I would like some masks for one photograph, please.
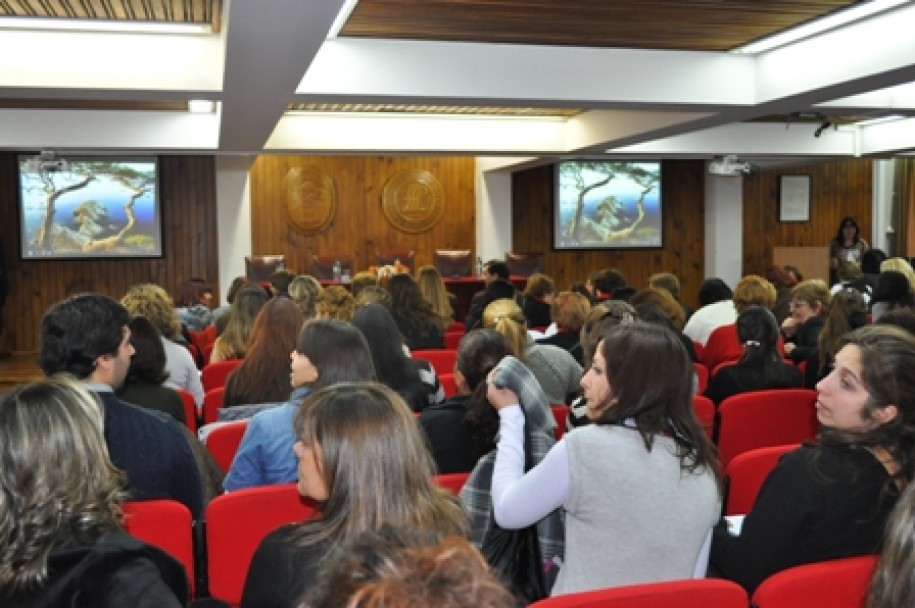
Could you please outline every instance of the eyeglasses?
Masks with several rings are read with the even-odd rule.
[[[793,301],[789,302],[789,309],[791,309],[800,308],[805,306],[809,306],[809,303],[805,301]]]

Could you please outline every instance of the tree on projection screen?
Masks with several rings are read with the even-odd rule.
[[[661,162],[577,161],[562,161],[556,165],[556,190],[554,216],[554,248],[559,249],[580,249],[657,248],[662,247]]]
[[[101,159],[78,158],[69,161],[69,169],[61,171],[29,171],[26,157],[20,157],[20,178],[21,254],[23,259],[53,259],[121,257],[160,257],[162,253],[161,221],[158,203],[157,182],[157,161],[153,158]]]

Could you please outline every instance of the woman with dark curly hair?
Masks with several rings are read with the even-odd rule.
[[[183,566],[165,553],[124,533],[122,521],[122,473],[111,464],[102,430],[103,418],[100,406],[81,384],[67,376],[57,376],[17,387],[0,398],[0,526],[0,604],[7,606],[69,606],[75,608],[174,608],[184,605],[189,591]]]
[[[404,341],[411,350],[434,349],[444,349],[442,321],[440,317],[436,315],[430,303],[425,300],[415,280],[409,274],[395,274],[388,280],[386,287],[391,295],[391,302],[390,311],[397,325],[404,337]]]

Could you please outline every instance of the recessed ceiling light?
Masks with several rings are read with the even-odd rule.
[[[193,113],[214,113],[216,106],[216,102],[211,100],[189,100],[187,104],[188,106],[188,112]]]

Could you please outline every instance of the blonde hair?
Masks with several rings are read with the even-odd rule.
[[[358,272],[352,277],[350,287],[352,293],[356,299],[363,289],[370,286],[378,286],[379,283],[377,275],[373,272],[367,270]]]
[[[908,261],[899,257],[885,259],[880,265],[880,273],[890,270],[894,270],[900,272],[905,275],[910,285],[910,289],[915,290],[915,272]]]
[[[738,315],[744,310],[750,306],[758,305],[770,310],[775,304],[777,293],[775,288],[770,281],[756,274],[750,274],[742,278],[735,287],[733,293],[733,303]]]
[[[181,338],[181,322],[175,309],[173,300],[163,288],[155,284],[137,284],[130,288],[121,300],[121,304],[125,307],[130,314],[144,316],[152,322],[163,336],[171,340],[175,340]]]
[[[493,329],[506,337],[513,351],[513,355],[522,360],[524,359],[524,354],[528,340],[526,328],[526,319],[522,310],[513,299],[505,298],[492,301],[483,311],[483,328]]]
[[[649,287],[638,292],[629,299],[629,304],[636,308],[642,304],[653,304],[659,307],[667,317],[671,320],[678,330],[682,330],[685,324],[685,315],[681,306],[666,289]]]
[[[451,306],[446,288],[439,272],[434,266],[426,265],[420,268],[417,274],[417,283],[424,299],[430,304],[435,315],[440,319],[443,330],[454,318],[455,313]]]
[[[299,307],[306,319],[314,318],[316,311],[316,302],[323,289],[319,281],[310,275],[299,275],[292,280],[288,287],[288,292],[290,297]]]
[[[324,315],[345,321],[351,321],[355,311],[355,302],[351,293],[343,287],[335,285],[331,285],[323,290],[323,292],[317,297],[316,310],[319,315]]]

